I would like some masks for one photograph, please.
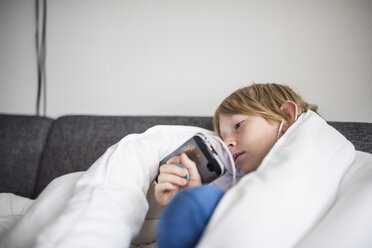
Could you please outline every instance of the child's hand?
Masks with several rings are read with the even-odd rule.
[[[195,162],[190,159],[189,158],[185,153],[182,153],[180,156],[181,161],[180,163],[188,170],[189,174],[189,181],[186,186],[186,188],[197,186],[199,186],[202,184],[200,175],[197,169]]]
[[[196,167],[195,163],[187,157],[187,155],[183,153],[181,156],[176,156],[167,161],[168,162],[160,167],[160,172],[158,178],[158,184],[155,185],[155,197],[157,201],[161,206],[165,206],[181,188],[186,188],[201,185],[201,179]],[[189,182],[184,178],[187,173],[184,169],[175,165],[176,163],[180,163],[188,170],[189,174]]]

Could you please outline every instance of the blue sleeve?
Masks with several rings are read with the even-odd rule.
[[[197,244],[213,212],[224,193],[219,187],[211,185],[202,185],[204,186],[195,187],[183,190],[176,194],[163,211],[160,219],[157,231],[157,243],[159,248],[167,248],[171,247],[186,248],[195,247]]]

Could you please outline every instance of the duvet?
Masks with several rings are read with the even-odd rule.
[[[372,155],[355,151],[353,145],[315,113],[308,111],[299,118],[277,142],[256,171],[244,176],[236,185],[226,192],[216,209],[199,242],[198,247],[368,247],[372,241]],[[157,126],[141,134],[129,135],[108,149],[103,156],[94,163],[89,170],[64,176],[53,181],[34,202],[28,204],[27,211],[19,211],[20,215],[9,211],[7,216],[18,219],[13,225],[1,234],[0,247],[129,247],[132,240],[138,233],[144,220],[148,207],[146,193],[158,170],[158,162],[176,147],[199,131],[213,137],[212,132],[197,127],[167,126]],[[220,180],[230,181],[232,177],[230,167],[226,176]]]
[[[233,170],[229,159],[229,155],[216,139],[213,132],[202,128],[185,126],[156,126],[141,134],[132,134],[125,137],[106,151],[86,172],[73,173],[56,179],[47,187],[33,203],[27,202],[27,211],[19,211],[14,206],[18,202],[22,203],[28,200],[6,194],[0,194],[0,201],[4,202],[4,211],[0,209],[0,232],[0,247],[129,247],[132,240],[137,236],[144,221],[149,205],[146,199],[146,195],[150,185],[158,174],[159,161],[191,137],[197,133],[202,133],[208,137],[217,151],[225,162],[227,173],[219,179],[225,187],[229,187],[233,181]]]
[[[372,243],[372,179],[372,155],[356,151],[351,143],[316,114],[309,111],[305,114],[301,115],[299,119],[279,140],[270,151],[256,171],[245,176],[237,185],[227,192],[219,203],[210,221],[198,246],[203,247],[355,247],[370,247]]]

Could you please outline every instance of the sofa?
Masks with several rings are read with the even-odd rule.
[[[37,198],[40,193],[53,179],[69,173],[86,170],[112,145],[128,134],[135,133],[141,133],[155,125],[186,125],[197,126],[212,130],[212,117],[184,116],[103,116],[73,115],[63,116],[56,119],[44,117],[22,115],[0,114],[0,192],[7,192],[33,199]],[[372,123],[350,122],[327,122],[340,132],[355,145],[356,150],[372,153]],[[142,230],[140,240],[136,243],[150,242],[146,236],[151,225]],[[156,215],[162,210],[155,206],[151,188],[147,198],[152,201],[149,213],[154,208],[158,208]]]

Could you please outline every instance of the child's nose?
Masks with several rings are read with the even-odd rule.
[[[227,136],[229,137],[225,137],[224,141],[226,145],[230,148],[231,147],[235,147],[236,145],[236,140],[231,136]]]

